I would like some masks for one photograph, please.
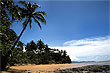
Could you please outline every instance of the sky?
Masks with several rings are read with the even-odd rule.
[[[47,16],[45,16],[46,22],[47,20],[47,24],[45,25],[41,23],[42,27],[42,29],[41,31],[37,24],[33,21],[31,30],[28,25],[25,31],[20,39],[25,44],[33,40],[36,42],[41,39],[44,43],[49,45],[49,47],[59,49],[66,50],[68,55],[70,56],[71,60],[76,61],[97,61],[110,60],[110,45],[109,47],[110,41],[110,35],[109,24],[110,26],[109,20],[110,22],[109,16],[110,18],[109,11],[110,9],[109,2],[110,4],[109,0],[81,0],[83,1],[79,0],[78,1],[74,0],[53,0],[28,0],[32,2],[30,3],[35,3],[35,2],[41,6],[41,8],[40,9],[36,9],[36,11],[45,11],[47,14]],[[16,22],[15,21],[11,27],[11,28],[15,30],[15,32],[19,35],[22,29],[22,25],[23,21],[19,23]]]

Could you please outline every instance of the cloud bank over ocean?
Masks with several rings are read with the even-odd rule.
[[[102,37],[98,37],[86,38],[78,40],[73,40],[67,41],[63,43],[63,47],[59,46],[55,47],[57,46],[53,46],[50,48],[56,48],[62,50],[66,50],[68,55],[69,55],[72,60],[80,61],[83,60],[89,60],[93,61],[96,60],[94,61],[106,60],[110,60],[110,36],[106,36]]]

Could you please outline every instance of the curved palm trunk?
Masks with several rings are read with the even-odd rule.
[[[26,25],[21,32],[14,44],[11,49],[12,50],[13,50],[19,40],[23,33],[26,28],[26,27],[28,23]]]
[[[11,49],[12,51],[18,42],[24,31],[25,30],[28,23],[26,25],[21,32],[14,44]],[[13,53],[11,56],[11,61],[13,58]],[[12,63],[11,65],[13,66],[15,64]],[[10,53],[8,54],[11,54],[11,50]]]
[[[19,40],[23,33],[26,28],[27,25],[30,19],[31,18],[29,18],[25,26],[18,37],[11,49],[12,50],[13,50]]]
[[[26,28],[27,24],[28,24],[29,20],[28,20],[25,27],[23,29],[17,39],[12,47],[8,52],[7,55],[2,57],[2,61],[1,64],[2,64],[1,68],[2,66],[1,70],[4,70],[6,68],[8,61],[8,57],[10,56],[11,52],[11,50],[13,50],[19,40],[23,33]],[[11,58],[13,58],[12,55]]]

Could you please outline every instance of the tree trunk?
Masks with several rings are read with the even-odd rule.
[[[15,49],[14,48],[18,42],[23,33],[26,28],[27,24],[28,24],[29,20],[28,20],[25,26],[18,37],[14,44],[10,50],[11,50]],[[9,54],[11,54],[11,51],[10,52]]]
[[[1,69],[0,67],[1,71],[5,70],[8,62],[7,59],[9,58],[6,56],[1,56]]]
[[[13,50],[20,38],[26,28],[26,27],[28,23],[26,25],[21,32],[17,39],[12,47],[8,52],[7,55],[10,56],[11,52],[11,50]],[[11,57],[12,59],[12,54]]]
[[[29,20],[28,20],[25,27],[23,29],[17,39],[12,47],[8,52],[6,56],[1,56],[1,70],[5,70],[8,62],[8,57],[10,56],[11,52],[11,50],[13,50],[19,40],[23,33],[26,28],[27,24],[28,24]],[[12,55],[11,58],[13,58]],[[10,35],[11,35],[11,34],[10,33]]]
[[[24,31],[26,27],[27,26],[25,26],[17,39],[12,47],[8,52],[6,56],[2,56],[1,59],[1,70],[5,70],[8,62],[8,57],[9,57],[11,53],[11,49],[12,51],[19,40]],[[11,55],[11,60],[13,58]],[[10,35],[11,35],[11,34],[10,33]]]
[[[19,40],[24,31],[25,30],[28,23],[27,23],[25,27],[23,29],[19,36],[12,47],[11,49],[12,51]]]

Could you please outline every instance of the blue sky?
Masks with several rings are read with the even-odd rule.
[[[47,14],[46,18],[47,22],[46,26],[42,24],[42,29],[41,31],[37,24],[33,21],[31,30],[28,25],[25,31],[20,39],[25,44],[33,40],[36,42],[40,39],[45,43],[52,47],[57,47],[57,48],[61,47],[65,47],[64,43],[70,41],[74,40],[76,41],[83,40],[87,38],[91,39],[91,38],[95,39],[93,38],[101,37],[105,38],[109,36],[109,2],[107,0],[99,1],[101,0],[95,1],[88,1],[90,0],[82,1],[77,1],[71,0],[69,1],[65,0],[61,1],[53,0],[55,1],[51,1],[45,0],[47,1],[33,1],[37,3],[41,6],[41,8],[36,10],[37,11],[42,10],[46,12]],[[12,29],[14,29],[17,34],[21,34],[20,33],[22,29],[22,22],[20,23],[13,23]],[[110,45],[108,49],[109,51],[110,47]],[[108,40],[108,39],[109,38],[105,39]],[[33,3],[31,0],[30,1]],[[73,41],[72,43],[74,43]],[[106,55],[108,55],[107,53]]]

